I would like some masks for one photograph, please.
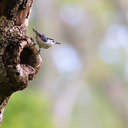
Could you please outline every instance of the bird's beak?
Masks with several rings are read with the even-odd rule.
[[[56,44],[60,44],[62,43],[56,42]]]

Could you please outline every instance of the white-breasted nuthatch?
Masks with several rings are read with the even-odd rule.
[[[35,31],[36,37],[36,41],[39,47],[39,51],[40,53],[40,48],[48,49],[49,48],[56,44],[62,44],[60,43],[55,41],[55,40],[45,36],[45,35],[40,33],[36,30],[33,28],[34,33]]]

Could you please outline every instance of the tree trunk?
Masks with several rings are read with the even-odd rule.
[[[2,114],[3,107],[7,104],[8,100],[12,93],[16,91],[21,90],[27,87],[28,85],[29,80],[32,80],[35,76],[38,71],[39,71],[42,60],[36,48],[35,48],[33,40],[27,36],[26,35],[26,26],[25,21],[27,20],[31,6],[32,6],[33,0],[0,0],[0,113]],[[2,115],[1,116],[0,114],[0,119],[2,116]]]

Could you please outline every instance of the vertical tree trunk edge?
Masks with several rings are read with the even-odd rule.
[[[31,7],[33,3],[33,0],[0,0],[0,123],[2,120],[2,112],[5,106],[8,102],[9,98],[10,97],[12,93],[16,92],[16,91],[25,89],[28,85],[29,81],[33,79],[36,75],[39,70],[42,63],[42,61],[41,57],[38,52],[38,51],[35,47],[33,39],[28,37],[26,34],[26,27],[25,21],[28,18]]]

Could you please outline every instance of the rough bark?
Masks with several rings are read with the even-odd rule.
[[[33,0],[0,0],[0,112],[2,111],[5,105],[6,105],[11,94],[19,90],[21,90],[27,87],[28,85],[29,80],[31,80],[35,77],[37,72],[39,71],[42,60],[36,48],[35,48],[33,40],[26,35],[26,28],[25,21],[28,17],[31,6],[32,6]]]

